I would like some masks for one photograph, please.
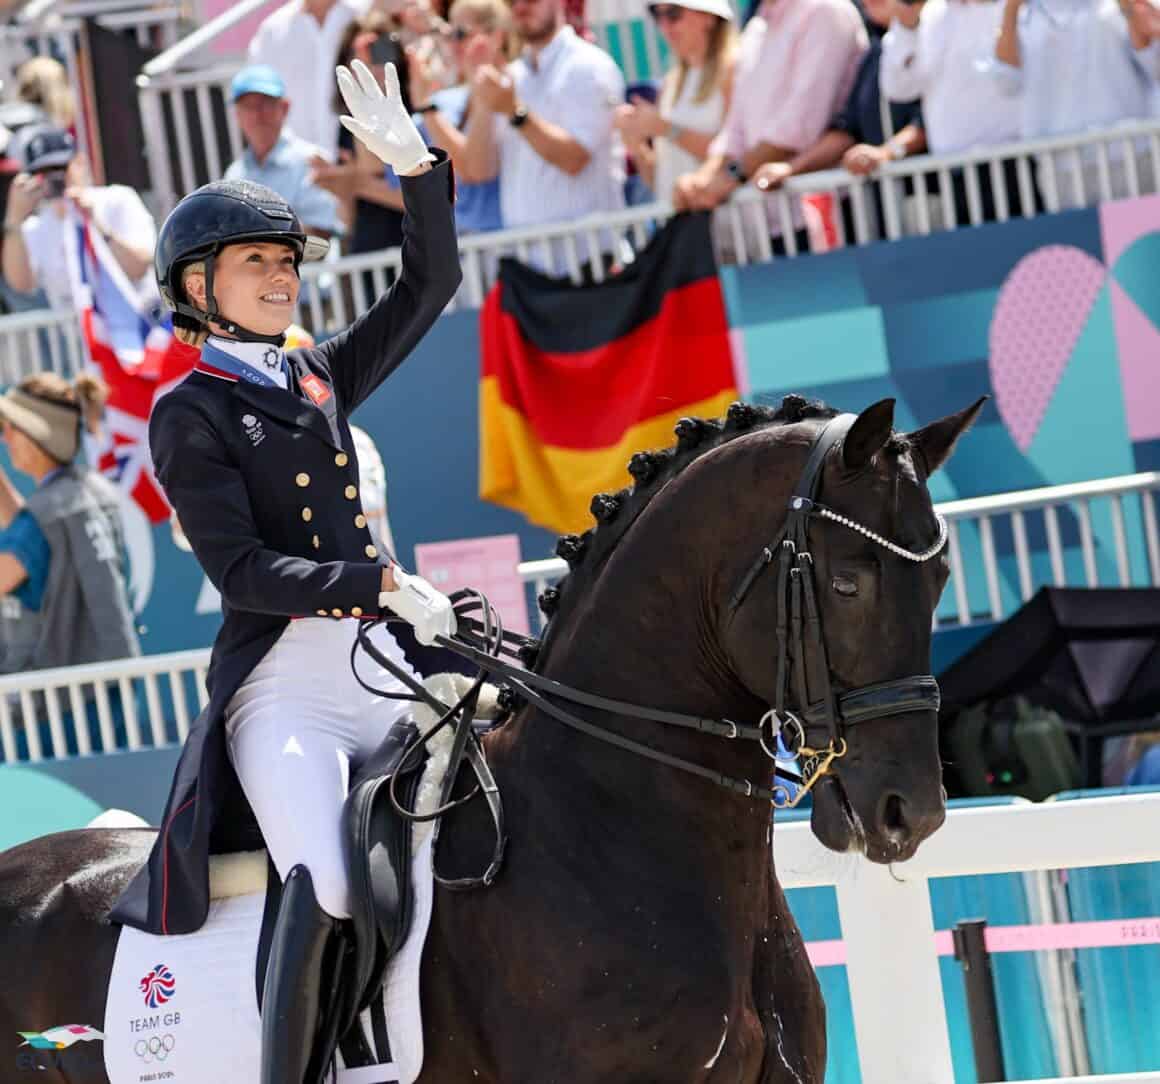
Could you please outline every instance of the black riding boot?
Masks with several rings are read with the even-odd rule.
[[[333,964],[333,954],[327,952],[339,924],[319,908],[308,869],[298,864],[286,876],[272,939],[262,998],[261,1084],[318,1084],[331,1053],[320,1049],[320,1026],[324,1012],[333,1009],[326,1001]]]

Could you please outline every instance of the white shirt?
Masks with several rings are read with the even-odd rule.
[[[881,88],[891,101],[909,101],[921,97],[924,125],[932,154],[950,153],[975,147],[1012,142],[1019,137],[1019,108],[1002,91],[989,68],[1000,26],[1003,6],[1000,0],[974,2],[959,0],[931,0],[914,31],[895,21],[884,38],[880,75]]]
[[[348,25],[366,9],[364,0],[337,0],[321,24],[303,9],[301,0],[293,0],[264,19],[250,43],[249,56],[252,63],[272,66],[285,81],[290,108],[286,123],[298,137],[317,146],[333,158],[337,151],[338,123],[333,103],[336,90],[335,65],[340,40]]]
[[[75,222],[71,215],[62,216],[56,212],[63,202],[53,200],[22,222],[21,230],[32,271],[55,311],[71,310],[73,306],[68,257],[65,245],[76,241],[66,235],[66,229]],[[152,251],[156,242],[156,226],[150,213],[134,190],[121,184],[89,188],[93,204],[92,219],[98,230],[131,247]],[[143,295],[156,290],[151,270],[134,284]]]
[[[1024,138],[1069,134],[1113,126],[1119,122],[1150,117],[1160,51],[1156,43],[1139,52],[1132,47],[1126,20],[1116,0],[1032,0],[1021,9],[1017,32],[1022,67],[1016,69],[996,60],[993,67],[1001,90],[1019,97],[1021,133]]]
[[[699,68],[689,68],[679,94],[674,96],[667,86],[659,108],[662,116],[681,129],[701,133],[716,133],[722,128],[727,113],[722,80],[719,76],[717,85],[709,96],[702,101],[696,100],[700,92],[703,71]],[[656,200],[670,203],[677,178],[700,167],[702,161],[674,141],[662,136],[656,140],[656,158],[653,190]]]
[[[625,101],[625,80],[610,55],[580,38],[566,25],[534,61],[529,52],[509,65],[508,71],[514,82],[517,99],[539,117],[564,129],[591,154],[587,167],[573,177],[544,160],[505,116],[496,116],[496,135],[500,160],[499,178],[502,219],[505,227],[521,227],[561,221],[624,208],[625,161],[622,141],[613,127],[614,109]]]

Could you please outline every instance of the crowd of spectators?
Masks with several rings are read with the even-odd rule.
[[[741,28],[730,0],[661,0],[648,6],[671,66],[657,81],[627,85],[618,67],[592,40],[575,5],[559,0],[375,0],[361,11],[356,0],[300,0],[267,17],[252,42],[249,59],[282,80],[282,140],[298,149],[283,195],[307,205],[323,190],[336,198],[344,250],[363,252],[399,243],[402,201],[393,180],[341,136],[328,67],[304,62],[306,56],[360,57],[380,73],[388,60],[400,67],[404,95],[429,139],[452,155],[460,184],[459,223],[462,233],[543,226],[654,199],[690,210],[715,208],[747,184],[771,193],[792,177],[834,167],[865,177],[889,162],[925,153],[947,154],[1045,136],[1079,133],[1153,115],[1160,97],[1160,12],[1144,0],[754,0]],[[995,217],[997,201],[990,169],[976,170],[983,219]],[[610,241],[580,239],[581,263],[614,261]],[[1025,194],[1011,162],[1002,174],[1008,209],[1018,214]],[[957,169],[951,177],[956,216],[968,221],[968,179]],[[548,270],[564,271],[563,247],[543,260]],[[1080,160],[1087,192],[1093,192],[1094,160]],[[785,244],[780,217],[771,216],[775,252]],[[313,145],[312,166],[304,171],[301,141]],[[804,223],[796,209],[791,224],[804,244]],[[1112,153],[1113,195],[1122,179]],[[1046,205],[1034,184],[1036,209]]]
[[[245,148],[226,174],[267,183],[291,202],[312,233],[338,239],[341,252],[365,254],[401,242],[402,200],[396,181],[341,128],[332,64],[360,59],[381,77],[388,62],[399,69],[403,95],[429,141],[448,151],[457,166],[459,228],[464,235],[506,228],[541,227],[656,199],[680,210],[712,209],[746,186],[772,193],[794,177],[836,167],[864,177],[890,162],[929,152],[938,156],[1040,137],[1076,134],[1154,115],[1160,101],[1160,10],[1145,0],[744,0],[744,19],[736,18],[736,0],[657,0],[646,9],[666,47],[668,69],[656,80],[630,84],[584,23],[583,0],[293,0],[264,19],[249,44],[247,63],[226,94]],[[12,183],[4,219],[3,293],[12,308],[31,294],[57,307],[68,304],[68,280],[55,256],[65,216],[58,186],[98,224],[130,280],[146,279],[154,226],[133,190],[89,185],[84,157],[68,150],[76,109],[63,66],[43,56],[25,63],[17,79],[18,98],[41,113],[40,132],[12,141],[26,168]],[[1112,148],[1109,160],[1072,155],[1045,200],[1033,180],[1034,210],[1059,207],[1095,192],[1098,171],[1123,195],[1123,149]],[[993,171],[979,166],[973,186],[962,169],[950,174],[957,220],[969,220],[968,187],[976,188],[984,220],[996,215]],[[581,264],[614,263],[611,241],[598,235],[579,239]],[[1018,214],[1028,193],[1010,161],[999,175],[1008,209]],[[783,216],[769,215],[775,252],[785,245]],[[563,245],[545,259],[549,271],[565,271]],[[795,200],[791,226],[805,243],[802,211]],[[1135,164],[1147,174],[1152,163],[1146,154]],[[63,183],[55,161],[68,156]]]
[[[711,210],[746,187],[773,194],[791,179],[834,167],[867,177],[891,162],[924,154],[946,155],[1042,137],[1076,135],[1155,115],[1160,106],[1160,9],[1149,0],[743,0],[744,18],[736,17],[737,0],[655,0],[646,10],[665,46],[667,69],[655,80],[630,84],[585,24],[583,0],[293,0],[263,20],[225,97],[244,146],[224,175],[258,181],[285,196],[311,234],[336,240],[344,253],[377,252],[401,243],[403,203],[397,178],[342,127],[333,67],[360,59],[380,79],[395,64],[406,105],[430,143],[448,152],[456,169],[460,234],[554,225],[656,199],[679,210]],[[0,469],[0,630],[20,619],[25,639],[0,633],[0,673],[26,666],[37,641],[51,662],[74,662],[137,651],[121,561],[118,513],[99,477],[78,465],[80,428],[99,425],[100,389],[84,378],[73,387],[42,373],[0,399],[0,428],[14,468],[35,484],[24,498]],[[156,224],[139,193],[123,185],[95,185],[77,142],[77,103],[62,63],[39,56],[21,66],[0,124],[0,151],[21,164],[4,200],[0,299],[7,308],[74,309],[69,233],[83,221],[133,288],[150,295]],[[1106,157],[1071,155],[1050,186],[1020,184],[1014,167],[953,169],[925,184],[949,183],[957,220],[996,217],[1000,192],[1011,213],[1057,207],[1096,191],[1096,174],[1123,195],[1125,147],[1111,147]],[[558,240],[530,255],[547,271],[608,269],[618,258],[611,235],[591,230],[567,248]],[[54,629],[82,630],[62,601],[94,584],[116,618],[75,643]],[[366,491],[384,493],[373,522],[390,550],[382,464],[370,440],[360,433],[360,461],[367,463]],[[801,208],[795,199],[789,219],[770,214],[772,250],[807,243]],[[66,536],[91,542],[88,566],[57,562],[48,543]],[[1155,777],[1159,751],[1154,741],[1133,751]],[[1153,190],[1150,155],[1135,162],[1144,190]]]

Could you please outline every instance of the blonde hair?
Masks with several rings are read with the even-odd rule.
[[[699,104],[707,101],[721,86],[739,43],[739,37],[735,24],[730,20],[718,18],[710,33],[709,45],[694,101]],[[691,68],[685,61],[678,59],[674,68],[666,78],[662,103],[668,108],[680,98]]]
[[[75,121],[76,109],[75,98],[69,83],[68,72],[62,63],[50,57],[34,57],[22,64],[17,71],[17,95],[23,101],[41,107],[53,124],[63,128],[71,128]]]
[[[508,30],[510,24],[508,7],[504,0],[455,0],[448,13],[448,22],[454,22],[458,16],[465,16],[485,26],[490,30]]]
[[[519,43],[516,35],[511,31],[510,9],[506,0],[454,0],[449,9],[447,19],[448,23],[455,23],[458,18],[465,17],[477,23],[490,33],[498,31],[505,35],[501,54],[509,61],[514,59],[519,53]]]
[[[109,395],[108,387],[100,377],[91,372],[81,372],[71,384],[59,374],[51,372],[41,372],[23,379],[17,386],[21,391],[41,399],[79,408],[85,429],[92,435],[99,432],[105,404]]]
[[[204,326],[195,329],[178,325],[175,321],[174,330],[174,338],[186,345],[200,349],[209,336],[208,328]],[[199,274],[204,276],[206,271],[205,263],[201,261],[194,261],[182,268],[181,279],[181,287],[184,294],[187,279],[192,274]]]

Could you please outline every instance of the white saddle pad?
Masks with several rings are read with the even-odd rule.
[[[158,937],[125,927],[119,939],[106,1003],[104,1049],[106,1070],[111,1084],[205,1084],[258,1082],[260,1067],[260,1026],[255,985],[256,954],[264,905],[265,855],[260,852],[215,865],[211,906],[204,927],[190,935]],[[347,1069],[338,1063],[335,1084],[413,1084],[422,1069],[424,1052],[419,990],[421,959],[433,908],[432,825],[420,824],[415,826],[413,868],[414,901],[412,926],[404,943],[389,965],[382,996],[392,1060],[382,1065]],[[420,813],[434,808],[447,760],[451,734],[445,731],[435,741],[415,805]],[[466,678],[441,675],[427,680],[428,688],[451,704],[466,690]],[[359,1021],[373,1051],[373,1035],[369,1009]],[[435,715],[422,708],[415,719],[422,729],[434,724]],[[491,689],[482,713],[496,710]]]
[[[258,1081],[260,1065],[260,1025],[255,986],[256,953],[265,897],[260,893],[214,900],[204,927],[190,935],[156,937],[128,927],[121,931],[107,998],[104,1028],[105,1067],[111,1084],[137,1084],[166,1081],[176,1084],[205,1084],[222,1081],[241,1084]],[[414,858],[415,907],[412,926],[405,943],[389,965],[383,996],[392,1061],[383,1065],[353,1069],[338,1068],[336,1084],[413,1084],[422,1068],[424,1051],[419,996],[419,977],[423,946],[431,917],[433,894],[430,835],[426,836]],[[373,1050],[370,1010],[360,1021]]]

